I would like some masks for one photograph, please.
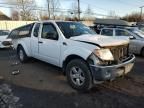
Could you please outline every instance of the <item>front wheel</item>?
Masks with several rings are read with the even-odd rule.
[[[84,60],[80,59],[75,59],[71,61],[67,64],[66,70],[66,74],[68,82],[73,88],[79,91],[88,91],[92,86],[92,78],[91,73],[88,67],[86,62]]]

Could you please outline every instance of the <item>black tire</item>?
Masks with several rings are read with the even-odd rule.
[[[141,56],[143,56],[144,58],[144,46],[141,51]]]
[[[28,57],[25,52],[23,47],[21,46],[19,46],[17,50],[17,54],[20,61],[20,62],[24,63],[28,61]],[[21,57],[21,53],[23,53],[23,57]]]
[[[73,88],[79,91],[84,92],[85,92],[91,89],[92,85],[92,78],[90,70],[88,67],[87,63],[83,60],[81,59],[75,59],[71,61],[67,64],[66,69],[66,74],[68,82],[72,87]],[[71,76],[72,70],[74,67],[78,67],[77,68],[82,70],[83,75],[81,75],[85,80],[84,81],[81,85],[75,84],[73,80],[74,80]],[[77,81],[77,78],[76,79]]]

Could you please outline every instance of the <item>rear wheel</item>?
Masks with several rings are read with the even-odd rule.
[[[70,85],[75,89],[79,91],[84,91],[84,92],[89,90],[92,86],[92,77],[89,69],[85,61],[81,59],[75,59],[71,61],[70,61],[67,66],[66,69],[66,71],[67,79]]]
[[[28,57],[25,52],[22,46],[19,46],[17,50],[18,57],[21,62],[24,63],[28,60]]]

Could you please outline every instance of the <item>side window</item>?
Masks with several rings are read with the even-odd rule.
[[[131,34],[124,30],[118,30],[117,28],[116,32],[116,36],[131,36]]]
[[[48,23],[44,23],[43,26],[41,37],[45,39],[58,40],[58,34],[56,30],[56,29],[53,24]]]
[[[16,29],[12,31],[11,32],[8,37],[8,38],[13,39],[18,38],[19,31]]]
[[[101,35],[112,36],[113,36],[113,29],[102,29]]]
[[[40,23],[37,23],[34,29],[33,36],[38,37],[39,33]]]

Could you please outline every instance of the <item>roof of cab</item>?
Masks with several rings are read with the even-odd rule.
[[[102,19],[96,18],[95,22],[93,23],[97,24],[110,25],[124,26],[130,26],[128,22],[123,20],[117,19]]]

